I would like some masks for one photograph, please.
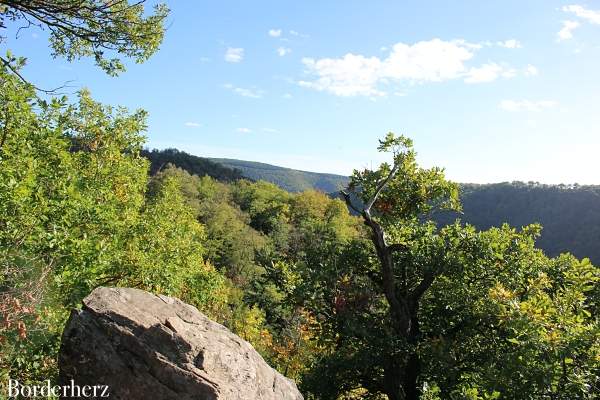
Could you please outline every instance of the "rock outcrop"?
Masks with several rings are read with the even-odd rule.
[[[223,326],[210,320],[195,308],[174,298],[151,294],[135,288],[96,288],[84,301],[82,309],[73,311],[63,334],[59,360],[61,385],[73,380],[76,385],[109,385],[110,399],[235,400],[303,400],[293,381],[284,377],[268,365],[250,344],[233,334]]]

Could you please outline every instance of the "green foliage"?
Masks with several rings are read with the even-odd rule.
[[[171,165],[163,169],[152,178],[149,191],[151,197],[169,180],[176,180],[180,186],[186,202],[206,230],[205,248],[207,260],[229,278],[225,292],[226,304],[214,309],[211,315],[255,346],[267,360],[288,376],[299,378],[320,348],[314,337],[315,318],[304,309],[311,269],[333,250],[357,235],[357,219],[349,215],[344,204],[321,193],[313,191],[292,195],[270,183],[241,181],[230,184],[221,183],[207,176],[199,178]]]
[[[146,15],[144,2],[85,0],[86,1],[66,0],[50,2],[44,1],[32,1],[4,0],[0,6],[0,27],[4,27],[7,21],[25,22],[48,30],[50,34],[50,44],[53,57],[65,57],[69,62],[84,57],[92,57],[100,68],[110,75],[116,75],[125,70],[122,57],[131,58],[140,63],[145,61],[156,52],[163,39],[165,21],[169,11],[165,4],[154,5],[154,14]]]
[[[565,252],[569,252],[580,258],[587,257],[595,264],[600,263],[600,246],[596,246],[600,239],[600,188],[596,186],[562,185],[544,185],[536,183],[514,182],[484,185],[459,184],[462,208],[462,212],[440,210],[432,215],[433,219],[443,225],[451,224],[457,217],[481,230],[508,223],[513,226],[524,226],[534,223],[540,223],[544,228],[542,235],[535,244],[549,255],[556,256]],[[338,175],[309,173],[260,163],[227,159],[209,159],[193,156],[174,149],[160,150],[142,153],[152,161],[151,170],[153,174],[170,162],[194,175],[208,175],[218,180],[228,182],[245,178],[271,182],[288,191],[297,192],[315,189],[329,193],[334,197],[338,197],[338,191],[349,183],[349,178]],[[379,202],[384,208],[387,203]]]
[[[379,151],[393,153],[393,165],[386,163],[382,164],[377,170],[366,169],[362,171],[355,170],[349,185],[350,189],[360,189],[360,197],[366,205],[389,176],[393,169],[397,170],[393,178],[387,182],[386,190],[381,192],[373,205],[378,212],[378,215],[384,223],[401,223],[407,220],[412,220],[423,215],[427,216],[430,212],[442,209],[458,210],[460,206],[458,199],[458,186],[444,178],[443,170],[436,167],[429,169],[420,168],[417,164],[411,140],[403,136],[396,137],[390,132],[384,140],[380,140]]]
[[[14,72],[23,61],[14,59],[13,65],[0,67],[0,380],[10,376],[27,383],[54,377],[61,331],[68,314],[95,286],[123,285],[175,296],[196,306],[249,341],[276,369],[298,381],[309,399],[545,399],[592,399],[599,390],[600,352],[598,313],[600,290],[598,269],[587,259],[580,261],[567,254],[551,259],[534,246],[542,228],[533,224],[517,230],[506,225],[482,231],[453,219],[437,226],[440,210],[460,210],[457,185],[446,180],[442,169],[418,167],[410,138],[387,135],[378,150],[392,153],[393,161],[374,170],[355,171],[350,184],[363,204],[359,217],[350,215],[344,203],[314,189],[292,194],[269,182],[241,180],[239,173],[174,150],[142,152],[145,112],[103,106],[83,90],[75,104],[62,97],[42,100]],[[94,49],[65,37],[60,52],[68,58],[95,53]],[[130,22],[141,17],[139,5],[124,13]],[[138,43],[139,51],[151,51],[152,43]],[[110,72],[120,69],[118,65],[99,63]],[[140,26],[120,29],[155,29],[140,22]],[[120,53],[144,58],[144,53]],[[154,175],[148,177],[149,157]],[[3,17],[12,15],[5,6]]]
[[[255,229],[267,235],[277,230],[280,225],[287,222],[289,211],[289,202],[293,196],[289,193],[273,184],[262,181],[252,184],[246,181],[240,181],[236,183],[233,195],[233,199],[243,211],[247,212],[250,218],[250,225]]]
[[[140,111],[130,114],[123,108],[114,109],[93,101],[86,91],[81,92],[77,104],[69,104],[65,98],[47,101],[38,99],[30,87],[4,68],[0,72],[0,97],[5,106],[0,116],[2,135],[0,155],[0,263],[2,270],[0,277],[0,347],[0,370],[11,377],[30,380],[52,378],[61,331],[70,308],[78,306],[83,297],[99,285],[126,285],[179,297],[209,312],[226,301],[224,278],[204,259],[205,230],[185,201],[179,185],[173,179],[166,179],[150,196],[146,196],[148,163],[140,154],[146,115]]]
[[[431,220],[431,211],[443,207],[458,208],[455,186],[445,180],[438,169],[424,170],[415,165],[411,142],[403,137],[388,136],[382,143],[380,150],[392,150],[394,165],[383,164],[378,170],[355,172],[353,183],[367,207],[362,219],[372,229],[369,236],[350,241],[343,250],[322,262],[313,285],[319,289],[318,296],[308,291],[313,301],[307,303],[308,311],[316,315],[324,350],[303,378],[302,385],[309,398],[329,399],[350,398],[359,390],[363,398],[377,398],[382,395],[392,399],[431,398],[447,399],[542,398],[593,399],[598,388],[598,348],[597,289],[598,269],[585,260],[580,262],[569,256],[550,259],[534,246],[541,227],[533,225],[518,231],[506,225],[485,231],[457,222],[440,229]],[[372,218],[367,211],[371,201],[375,210]],[[378,232],[383,232],[384,248]],[[385,270],[391,264],[391,274]]]
[[[175,179],[182,187],[186,202],[193,214],[205,227],[207,235],[203,242],[203,246],[206,250],[206,257],[220,270],[240,287],[246,286],[251,279],[260,272],[260,267],[255,264],[255,254],[266,246],[266,237],[249,226],[250,219],[232,200],[232,187],[216,181],[207,176],[201,177],[189,174],[184,170],[170,166],[166,168],[153,177],[152,187],[163,185],[165,180]]]

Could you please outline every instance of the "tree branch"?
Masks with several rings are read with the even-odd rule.
[[[348,193],[345,191],[340,191],[340,193],[344,198],[345,202],[349,208],[350,208],[359,214],[362,214],[362,211],[355,207],[352,203],[349,193]]]
[[[46,94],[52,94],[56,95],[59,90],[66,88],[69,83],[74,82],[71,80],[67,81],[62,85],[56,88],[48,90],[49,89],[43,89],[38,87],[34,85],[30,82],[20,73],[18,69],[13,66],[9,61],[4,58],[0,56],[0,61],[15,75],[24,83],[31,86],[37,91],[42,92]]]
[[[386,178],[386,179],[381,182],[378,186],[373,196],[366,205],[364,209],[364,212],[370,213],[370,210],[380,194],[389,183],[391,179],[395,176],[400,166],[396,162],[394,166]]]

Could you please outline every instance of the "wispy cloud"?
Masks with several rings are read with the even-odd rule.
[[[201,124],[197,122],[185,122],[184,126],[185,125],[187,127],[192,127],[194,128],[201,127]]]
[[[232,63],[238,63],[242,61],[244,57],[244,49],[242,48],[235,48],[229,47],[227,49],[224,57],[225,61]]]
[[[559,40],[567,40],[572,38],[573,36],[573,30],[579,27],[580,23],[576,21],[566,20],[567,21],[563,21],[563,25],[562,28],[557,34]]]
[[[501,47],[512,49],[522,48],[522,45],[518,40],[514,39],[508,39],[510,40],[500,41],[496,43],[496,44]]]
[[[235,86],[231,83],[227,83],[222,86],[223,87],[230,90],[235,93],[243,97],[253,98],[258,99],[262,98],[264,94],[264,91],[259,89],[253,88],[244,88]]]
[[[239,133],[251,133],[252,131],[251,129],[245,127],[241,127],[236,129],[236,131]]]
[[[283,57],[284,56],[291,53],[292,50],[289,48],[283,47],[279,47],[277,50],[278,55]]]
[[[277,133],[278,131],[277,129],[271,128],[263,128],[262,131],[268,133]]]
[[[600,25],[600,10],[591,10],[579,5],[568,5],[562,7],[562,11],[572,14],[577,17],[586,22],[597,25]],[[567,20],[563,22],[561,30],[557,34],[559,41],[566,40],[573,38],[573,31],[581,25],[579,21]]]
[[[526,100],[504,100],[499,103],[499,108],[505,111],[513,112],[528,111],[542,111],[542,110],[556,107],[558,104],[557,102],[549,100],[534,101]]]
[[[269,36],[274,37],[280,37],[282,33],[282,30],[280,29],[270,29],[268,32]]]
[[[463,81],[470,84],[491,82],[496,80],[500,77],[509,78],[516,76],[516,70],[512,68],[503,66],[496,63],[490,63],[477,67],[471,68],[467,73]]]
[[[530,64],[525,68],[525,73],[524,71],[525,76],[536,76],[540,73],[539,72],[538,68]]]
[[[590,23],[600,25],[600,11],[598,11],[587,9],[580,5],[567,5],[562,8],[563,11],[574,14],[578,17],[585,20]]]
[[[386,59],[374,56],[368,57],[362,55],[348,54],[340,58],[325,58],[316,60],[312,58],[304,58],[303,63],[308,74],[312,76],[313,80],[302,80],[297,83],[302,86],[331,93],[338,96],[355,96],[359,95],[373,97],[387,95],[381,87],[395,83],[417,83],[440,82],[462,78],[467,83],[491,82],[501,77],[510,78],[516,75],[516,70],[503,64],[489,63],[476,67],[468,67],[466,63],[473,58],[480,45],[473,45],[463,40],[445,41],[438,38],[413,44],[398,43],[392,46]]]
[[[301,33],[295,30],[290,30],[289,33],[292,37],[293,36],[304,38],[308,38],[309,36],[309,35]]]

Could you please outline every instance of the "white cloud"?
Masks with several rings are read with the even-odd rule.
[[[310,35],[304,34],[294,30],[290,30],[289,33],[290,35],[303,38],[308,38],[309,36]]]
[[[476,68],[468,68],[466,63],[473,58],[475,51],[481,46],[468,43],[463,40],[445,41],[438,39],[426,40],[411,45],[400,43],[394,45],[386,58],[364,56],[349,53],[340,58],[326,58],[320,59],[306,58],[302,60],[307,72],[315,79],[298,81],[299,85],[322,91],[326,91],[338,96],[353,96],[360,95],[373,97],[387,95],[379,86],[397,83],[415,83],[438,82],[463,78],[468,83],[489,82],[500,77],[510,78],[516,75],[516,70],[493,63],[486,64]]]
[[[539,72],[538,68],[530,64],[525,68],[525,76],[536,76],[540,73]]]
[[[293,96],[289,93],[285,93],[282,97],[285,99],[291,99]]]
[[[567,40],[572,38],[573,36],[572,31],[581,25],[580,24],[580,23],[576,21],[566,20],[567,21],[563,21],[563,26],[562,28],[557,34],[559,40]]]
[[[311,58],[304,58],[302,61],[311,73],[319,77],[313,81],[299,81],[300,86],[312,88],[321,91],[327,91],[338,96],[352,96],[357,95],[376,96],[385,94],[376,88],[378,82],[382,63],[380,59],[376,57],[367,58],[361,55],[348,54],[340,59],[325,59],[315,60]]]
[[[483,83],[490,82],[494,81],[500,77],[509,78],[516,76],[516,71],[511,68],[505,67],[495,63],[488,63],[478,67],[474,67],[469,70],[464,79],[464,82],[469,84],[478,83]]]
[[[569,5],[562,8],[563,12],[569,12],[574,14],[578,17],[583,19],[591,23],[600,25],[600,11],[596,11],[587,9],[580,5]]]
[[[268,32],[269,36],[274,37],[280,37],[282,32],[282,30],[280,29],[270,29]]]
[[[240,133],[251,133],[252,131],[251,129],[244,127],[240,127],[242,128],[237,128],[236,131]]]
[[[284,56],[291,53],[292,50],[289,48],[283,47],[279,47],[277,50],[278,55],[280,56]]]
[[[243,97],[253,98],[258,99],[263,97],[264,91],[259,89],[253,88],[247,88],[237,87],[230,83],[225,83],[223,87],[230,90],[235,93]]]
[[[498,46],[511,49],[522,48],[522,45],[518,40],[514,39],[510,39],[508,40],[496,42]]]
[[[420,82],[438,82],[456,78],[464,72],[465,68],[464,63],[474,56],[469,44],[458,42],[449,42],[438,39],[428,41],[422,41],[412,45],[400,43],[394,45],[388,58],[383,61],[382,68],[384,77],[401,80],[410,80]]]
[[[504,100],[500,102],[499,107],[500,109],[511,112],[528,111],[540,111],[545,109],[554,108],[558,103],[554,101],[548,100],[537,101],[523,100]]]
[[[244,49],[242,48],[233,48],[229,47],[227,49],[224,57],[225,61],[232,63],[238,63],[242,61],[244,56]]]
[[[493,44],[492,43],[488,41],[483,43],[475,43],[467,42],[466,40],[462,39],[457,39],[450,42],[452,43],[463,46],[467,48],[477,50],[481,49],[485,45],[491,46]]]
[[[278,131],[277,129],[269,128],[263,128],[262,131],[268,133],[277,133]]]
[[[201,125],[200,123],[196,122],[185,122],[185,126],[188,127],[200,127]]]

